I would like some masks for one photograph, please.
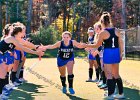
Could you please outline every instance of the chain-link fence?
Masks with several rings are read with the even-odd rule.
[[[123,34],[123,38],[125,41],[125,58],[127,59],[140,60],[140,26],[137,26],[137,27],[126,30],[121,30],[121,31]]]

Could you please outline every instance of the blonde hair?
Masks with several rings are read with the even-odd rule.
[[[100,23],[99,21],[94,24],[94,29],[98,28],[97,27],[101,29],[99,30],[102,30],[101,21]]]
[[[23,29],[27,29],[26,28],[24,24],[20,22],[17,22],[12,24],[13,26],[14,27],[19,26]]]
[[[64,31],[62,34],[62,36],[66,34],[70,36],[71,38],[72,36],[72,34],[68,31]]]

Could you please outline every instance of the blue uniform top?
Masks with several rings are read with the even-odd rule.
[[[110,36],[108,39],[104,40],[104,48],[118,48],[119,47],[118,38],[115,33],[115,28],[106,28],[105,30],[109,32]]]
[[[94,34],[93,36],[88,38],[88,42],[89,44],[93,44],[94,42]]]
[[[69,42],[69,45],[67,46],[65,46],[64,41],[61,41],[61,43],[60,47],[58,51],[58,56],[60,59],[67,60],[74,56],[74,52],[73,54],[74,49],[73,44],[71,39]]]

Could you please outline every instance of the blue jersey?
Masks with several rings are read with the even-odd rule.
[[[93,44],[94,42],[94,34],[93,36],[88,38],[88,42],[89,44]],[[96,60],[96,59],[89,51],[88,58],[90,60]]]
[[[7,43],[3,40],[1,41],[0,42],[0,53],[3,54],[7,52],[8,51],[12,51],[15,47],[15,45],[11,43]]]
[[[73,53],[74,49],[73,44],[71,39],[69,42],[69,45],[67,46],[65,46],[64,41],[61,41],[61,43],[58,53],[58,57],[64,60],[68,60],[69,59],[75,54]]]
[[[88,42],[89,44],[93,44],[94,42],[94,34],[93,36],[88,38]]]
[[[106,28],[105,30],[109,32],[110,36],[108,39],[104,40],[103,44],[104,42],[104,48],[118,48],[119,46],[118,38],[115,33],[115,28]]]
[[[15,45],[11,43],[7,43],[3,40],[1,41],[0,42],[0,64],[4,62],[8,65],[13,63],[13,59],[14,61],[13,57],[15,56],[11,56],[9,52],[8,54],[8,51],[13,51],[13,50],[15,47]]]
[[[69,44],[68,46],[65,46],[64,41],[61,41],[61,43],[60,47],[58,51],[57,62],[57,66],[60,67],[65,65],[70,61],[74,61],[74,55],[73,51],[74,49],[72,39],[71,41],[70,39]]]

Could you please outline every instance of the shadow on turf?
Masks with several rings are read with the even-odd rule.
[[[35,99],[34,96],[40,94],[38,95],[43,94],[48,93],[46,92],[40,92],[39,93],[38,88],[43,88],[45,87],[41,85],[37,85],[32,83],[24,83],[24,84],[18,87],[18,89],[12,91],[12,94],[11,92],[10,96],[8,100],[34,100]]]
[[[85,99],[75,96],[76,95],[71,95],[67,93],[66,95],[71,99],[69,100],[87,100],[89,99]]]
[[[124,93],[126,97],[126,100],[140,100],[140,90],[130,88],[126,87],[124,87]]]

